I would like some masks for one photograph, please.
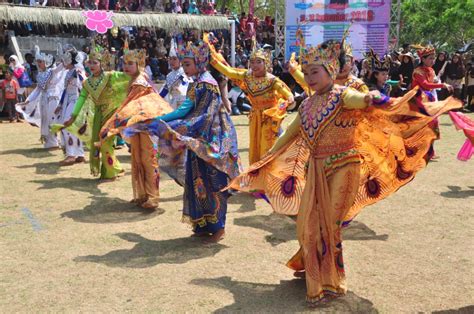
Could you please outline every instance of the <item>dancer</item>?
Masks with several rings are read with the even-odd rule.
[[[183,221],[191,222],[196,236],[205,236],[207,242],[216,242],[224,238],[226,217],[228,192],[222,192],[232,178],[236,177],[240,172],[240,161],[238,152],[236,131],[229,114],[223,106],[217,83],[207,70],[209,55],[208,44],[200,42],[198,46],[191,44],[185,45],[179,44],[178,53],[186,75],[194,80],[189,87],[186,100],[177,110],[153,120],[149,124],[141,123],[137,124],[125,130],[125,135],[129,137],[137,132],[146,131],[159,137],[160,165],[168,164],[160,168],[184,184],[183,209]],[[178,172],[182,158],[185,158],[185,166],[184,181],[182,175]]]
[[[344,66],[345,59],[339,43],[329,41],[303,51],[302,62],[306,82],[315,94],[303,102],[297,115],[266,157],[252,166],[235,180],[228,187],[249,192],[264,192],[277,213],[297,216],[297,232],[300,248],[286,265],[296,271],[295,276],[306,278],[307,300],[311,306],[324,299],[345,294],[347,289],[343,261],[341,228],[355,217],[363,207],[374,203],[388,196],[413,179],[416,173],[426,165],[429,146],[435,138],[433,130],[426,125],[433,119],[411,111],[407,102],[417,91],[412,91],[382,110],[368,104],[372,103],[378,93],[363,94],[351,88],[333,85],[337,75]],[[378,119],[381,114],[404,117],[401,128],[387,119]],[[370,123],[358,123],[366,120]]]
[[[35,59],[38,67],[37,82],[37,86],[24,102],[16,104],[16,111],[23,115],[25,120],[31,124],[38,126],[41,134],[40,141],[44,144],[44,148],[51,149],[59,149],[59,143],[56,134],[50,131],[50,127],[54,122],[54,113],[58,105],[62,91],[64,87],[64,78],[65,72],[62,63],[51,68],[55,58],[51,55],[41,52],[39,47],[35,45]]]
[[[391,60],[387,58],[379,59],[378,55],[371,49],[365,56],[371,73],[367,83],[369,90],[376,90],[385,96],[389,97],[393,86],[398,85],[400,81],[393,80],[389,80],[389,73],[391,65]]]
[[[419,91],[415,99],[419,111],[424,114],[429,116],[430,115],[424,103],[438,101],[434,93],[435,89],[442,88],[446,88],[450,94],[455,90],[451,85],[444,83],[435,83],[436,76],[432,67],[435,61],[435,48],[431,46],[426,47],[419,45],[412,46],[417,49],[417,53],[420,58],[420,65],[416,67],[413,73],[412,88],[419,86]],[[433,119],[432,126],[437,130],[438,140],[440,137],[439,126],[438,119]],[[433,159],[440,157],[433,153]]]
[[[128,51],[128,43],[125,43],[124,54],[124,71],[131,79],[128,88],[128,95],[123,103],[108,120],[102,127],[100,134],[101,142],[104,143],[110,138],[120,133],[127,126],[171,112],[172,108],[163,98],[158,95],[153,87],[149,77],[144,73],[146,57],[146,50],[136,50]],[[160,176],[157,155],[157,146],[152,141],[149,134],[145,133],[139,133],[126,140],[130,141],[131,147],[131,159],[133,198],[132,202],[146,209],[157,209],[159,204],[159,180]]]
[[[252,108],[249,115],[250,136],[249,149],[249,161],[251,164],[261,159],[273,145],[277,138],[280,132],[280,125],[286,115],[286,109],[289,104],[294,102],[293,96],[289,88],[280,79],[267,72],[272,70],[270,56],[262,49],[256,50],[255,46],[250,58],[250,70],[232,68],[226,63],[224,57],[217,52],[212,44],[210,44],[211,56],[211,65],[234,82],[247,96]]]
[[[56,119],[59,123],[63,123],[71,118],[72,111],[81,91],[83,82],[85,78],[85,71],[83,65],[84,59],[87,57],[82,53],[77,52],[74,47],[70,47],[63,53],[62,48],[58,49],[62,52],[61,56],[62,62],[66,72],[64,82],[64,88],[59,105],[55,111]],[[66,158],[59,163],[63,166],[68,166],[77,163],[81,163],[85,162],[83,145],[81,140],[66,129],[61,129],[61,142]]]
[[[171,45],[169,55],[169,64],[171,68],[171,72],[166,76],[166,81],[162,88],[160,92],[160,96],[167,100],[173,109],[176,109],[185,101],[187,89],[190,82],[189,78],[185,74],[179,59],[177,55],[175,38],[171,38]]]
[[[110,55],[106,49],[102,49],[93,45],[92,51],[89,55],[88,66],[92,74],[85,82],[71,115],[71,118],[64,123],[64,127],[71,131],[76,130],[79,134],[88,135],[85,141],[88,145],[90,149],[90,153],[89,162],[92,175],[96,176],[100,175],[100,179],[107,180],[114,180],[124,172],[117,158],[113,147],[114,137],[109,138],[98,148],[93,144],[99,141],[99,133],[102,126],[115,112],[125,98],[130,77],[123,73],[114,71],[108,72],[104,70],[103,65],[109,64]],[[79,115],[82,119],[77,119]],[[88,129],[91,124],[91,130]]]

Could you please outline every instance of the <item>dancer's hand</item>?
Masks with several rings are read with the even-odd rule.
[[[288,65],[290,72],[293,72],[297,70],[298,66],[298,62],[296,60],[296,54],[293,52],[289,61]]]
[[[453,93],[454,89],[452,85],[448,84],[445,83],[445,85],[444,83],[445,87],[448,91],[448,92]]]
[[[381,98],[381,93],[379,91],[375,90],[374,91],[370,91],[365,97],[364,100],[368,105],[373,104],[373,101]]]

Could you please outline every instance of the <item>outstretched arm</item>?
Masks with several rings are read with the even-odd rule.
[[[183,118],[193,109],[194,105],[194,104],[188,97],[182,104],[182,105],[172,112],[159,117],[157,119],[167,122],[178,119],[182,119]]]

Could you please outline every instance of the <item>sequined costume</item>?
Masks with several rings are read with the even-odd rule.
[[[240,171],[240,162],[238,154],[236,133],[230,117],[223,107],[220,97],[217,83],[208,72],[204,72],[191,84],[187,95],[188,99],[182,106],[172,113],[163,116],[149,124],[138,124],[128,129],[125,133],[128,136],[138,131],[147,131],[159,137],[160,163],[162,169],[179,182],[184,183],[184,191],[183,220],[193,223],[195,232],[203,232],[214,233],[225,227],[228,192],[221,192],[231,179],[238,175]],[[184,173],[180,172],[181,160],[185,158],[185,166]]]
[[[156,93],[145,74],[141,73],[129,83],[128,96],[122,104],[104,124],[100,132],[101,141],[103,142],[112,136],[119,134],[122,130],[128,126],[171,112],[173,108]],[[134,199],[138,204],[156,208],[159,204],[159,183],[160,175],[157,157],[158,152],[157,148],[157,144],[153,142],[148,133],[139,133],[129,138],[125,138],[131,145],[131,157],[132,183]]]
[[[266,73],[264,77],[255,77],[250,70],[239,69],[235,69],[227,65],[220,54],[219,54],[211,47],[211,65],[234,82],[246,95],[252,107],[249,116],[249,125],[250,129],[249,136],[249,162],[252,163],[256,162],[262,158],[274,144],[280,132],[280,126],[286,114],[286,110],[287,102],[293,99],[293,95],[285,83],[270,73]]]
[[[316,302],[325,297],[343,294],[347,291],[343,258],[341,228],[355,217],[363,207],[374,203],[388,196],[407,183],[427,164],[429,147],[436,137],[432,129],[426,125],[433,119],[410,110],[408,100],[414,96],[416,90],[397,100],[390,100],[383,104],[367,107],[364,94],[350,88],[335,85],[327,92],[314,95],[304,101],[297,115],[266,157],[254,164],[244,173],[234,180],[229,187],[243,191],[265,193],[275,212],[287,215],[297,215],[297,232],[300,248],[287,264],[293,271],[306,271],[307,301]],[[337,53],[339,47],[335,44],[325,49],[320,47],[312,48],[305,53],[308,64],[324,65],[334,80],[338,70]]]

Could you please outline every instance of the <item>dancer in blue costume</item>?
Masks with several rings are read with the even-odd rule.
[[[178,46],[178,54],[183,66],[186,75],[193,78],[193,82],[189,86],[186,100],[177,110],[165,115],[143,123],[138,123],[125,130],[125,136],[131,136],[137,132],[149,132],[152,136],[158,136],[160,165],[161,169],[184,185],[183,208],[183,220],[192,223],[195,236],[206,236],[206,242],[218,242],[223,238],[226,218],[228,192],[221,192],[231,180],[239,174],[241,170],[240,160],[238,152],[236,131],[229,115],[224,108],[217,83],[207,70],[209,58],[209,49],[206,43],[201,42],[197,47],[190,43]],[[184,170],[182,168],[184,158]]]

